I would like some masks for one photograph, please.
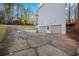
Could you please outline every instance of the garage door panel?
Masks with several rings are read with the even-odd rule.
[[[54,33],[61,33],[62,31],[61,27],[62,29],[61,25],[52,25],[51,28],[51,32]]]

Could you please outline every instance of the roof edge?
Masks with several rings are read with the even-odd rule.
[[[37,12],[42,8],[45,3],[43,3],[37,10]]]

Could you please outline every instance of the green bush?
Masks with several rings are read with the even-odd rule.
[[[22,15],[19,19],[20,24],[25,25],[26,23],[27,22],[25,17],[23,16]]]

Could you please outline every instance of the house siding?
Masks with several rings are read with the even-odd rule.
[[[66,32],[66,27],[65,14],[65,4],[63,3],[45,3],[40,9],[38,12],[38,28],[39,30],[41,26],[49,26],[50,27],[49,31],[52,32],[51,29],[51,25],[61,25],[61,33],[65,34]]]

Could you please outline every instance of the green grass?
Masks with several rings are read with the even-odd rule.
[[[0,42],[1,40],[4,36],[6,32],[7,27],[4,25],[0,25]]]
[[[36,29],[34,25],[17,25],[19,26],[13,25],[16,26],[18,29],[23,30],[27,30],[25,29],[30,30],[35,30]]]
[[[34,25],[6,25],[4,26],[16,27],[21,30],[35,30],[36,29]]]
[[[4,36],[6,32],[7,26],[16,27],[21,30],[28,30],[26,29],[31,30],[35,30],[36,29],[35,26],[31,25],[0,25],[0,42],[1,40]]]

